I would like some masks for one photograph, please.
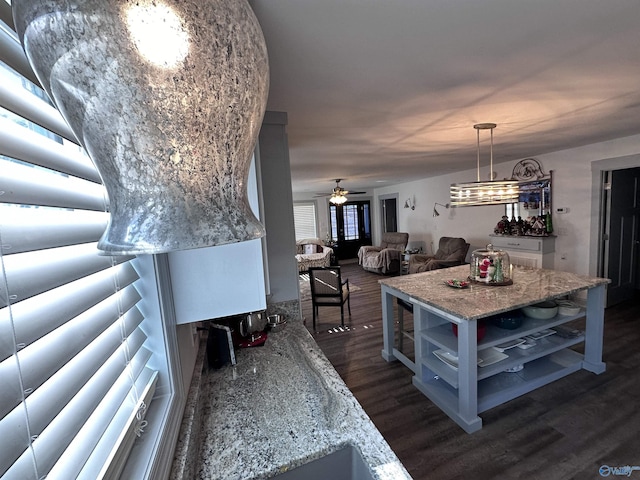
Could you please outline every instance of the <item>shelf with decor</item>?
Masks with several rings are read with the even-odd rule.
[[[486,332],[482,339],[477,343],[477,347],[478,351],[485,349],[550,328],[584,317],[587,312],[582,308],[579,313],[574,315],[557,315],[550,319],[524,318],[521,326],[515,329],[506,329],[500,328],[490,325],[486,325]],[[442,323],[426,328],[421,331],[421,336],[426,340],[441,348],[456,354],[458,349],[457,338],[453,331],[452,322],[442,319]]]
[[[514,335],[504,336],[499,343],[481,341],[478,345],[477,356],[479,360],[487,359],[491,363],[480,361],[477,368],[477,379],[480,381],[522,365],[524,369],[528,363],[543,357],[584,342],[585,338],[583,334],[570,338],[564,338],[557,335],[553,335],[538,340],[536,345],[525,350],[515,347],[510,348],[502,353],[492,348],[510,340],[514,340],[538,331],[529,328],[522,330],[520,336]],[[431,371],[454,388],[458,388],[458,380],[457,369],[452,367],[450,363],[441,360],[435,352],[442,350],[439,344],[431,343],[429,335],[422,333],[423,344],[422,348],[423,372]],[[449,332],[451,338],[448,344],[455,343],[455,349],[447,350],[453,358],[457,358],[457,338]],[[487,327],[487,334],[490,335],[499,329],[495,327]],[[501,354],[506,357],[496,361],[496,356]],[[559,324],[551,323],[545,327],[551,327]],[[562,323],[570,322],[570,319],[564,319]],[[498,332],[499,336],[505,332]]]

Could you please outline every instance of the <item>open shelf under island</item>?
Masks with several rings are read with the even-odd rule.
[[[446,280],[467,278],[470,267],[462,266],[381,280],[383,321],[383,357],[388,361],[399,360],[414,372],[413,384],[466,431],[471,433],[482,428],[482,420],[478,414],[581,369],[600,374],[607,368],[602,361],[605,291],[609,279],[584,276],[560,271],[521,267],[513,268],[513,285],[493,286],[472,283],[467,289],[452,288],[446,284]],[[489,317],[545,301],[569,296],[587,290],[586,308],[574,315],[560,315],[544,320],[526,318],[520,327],[512,330],[488,326],[484,337],[478,342],[478,323]],[[395,347],[394,299],[399,299],[412,307],[414,362]],[[540,339],[534,347],[527,349],[513,348],[496,358],[495,346],[581,319],[584,323],[584,331],[572,336],[551,335]],[[584,342],[584,355],[570,348]],[[455,359],[454,365],[441,360],[442,356]],[[453,334],[452,324],[457,325],[457,336]]]

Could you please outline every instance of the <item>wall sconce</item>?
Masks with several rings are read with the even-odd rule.
[[[449,203],[445,204],[442,204],[437,202],[434,204],[433,213],[433,217],[436,217],[440,215],[436,208],[438,205],[443,207],[447,209],[451,206],[450,205]]]
[[[80,2],[27,0],[13,3],[15,25],[29,62],[49,95],[97,167],[109,196],[110,222],[97,247],[108,255],[152,254],[239,242],[263,237],[265,231],[247,202],[247,183],[251,161],[265,111],[269,87],[268,50],[259,24],[247,0],[230,0],[201,3],[166,0],[162,2],[135,2],[88,0]]]
[[[415,200],[413,200],[410,198],[409,198],[405,201],[404,206],[405,210],[406,209],[410,208],[411,210],[415,210]]]

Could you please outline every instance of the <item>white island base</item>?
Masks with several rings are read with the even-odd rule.
[[[445,280],[467,278],[468,265],[381,280],[384,336],[383,358],[388,361],[399,360],[414,372],[413,384],[469,434],[482,428],[482,420],[478,414],[581,369],[600,374],[607,368],[602,361],[605,289],[609,279],[581,276],[565,272],[528,268],[515,268],[514,285],[497,287],[476,284],[464,289],[455,289],[445,285]],[[564,297],[587,289],[587,308],[574,315],[559,315],[547,320],[525,318],[520,328],[509,330],[487,325],[485,336],[477,343],[477,324],[487,317],[551,299]],[[413,306],[415,363],[395,347],[394,298],[403,300]],[[577,336],[566,337],[556,334],[539,339],[535,346],[527,349],[511,348],[500,355],[495,346],[579,319],[584,319],[584,327]],[[584,342],[584,355],[570,348]],[[453,333],[452,324],[457,325],[457,337]]]

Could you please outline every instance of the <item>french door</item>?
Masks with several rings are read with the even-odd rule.
[[[364,245],[371,245],[371,228],[370,205],[369,201],[352,201],[339,205],[330,205],[330,223],[332,238],[337,241],[337,245],[334,250],[338,259],[348,259],[357,257],[357,253],[360,247]]]

